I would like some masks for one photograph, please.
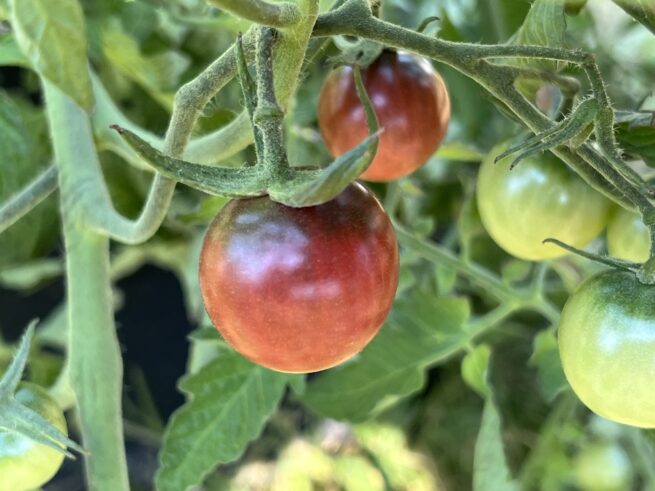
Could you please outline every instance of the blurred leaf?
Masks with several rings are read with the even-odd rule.
[[[0,34],[0,66],[16,66],[29,67],[29,62],[20,49],[13,34],[9,33]]]
[[[463,202],[457,223],[460,247],[464,258],[469,255],[471,241],[477,236],[484,233],[484,229],[478,211],[476,201],[476,194],[470,193]]]
[[[655,126],[634,126],[627,122],[616,125],[616,135],[621,148],[629,154],[637,157],[643,159],[645,163],[651,167],[655,167]]]
[[[30,61],[35,70],[69,96],[81,107],[88,111],[92,107],[93,97],[88,70],[86,33],[83,12],[77,0],[10,0],[11,22],[19,45]]]
[[[138,84],[166,109],[170,111],[172,107],[174,89],[178,84],[180,77],[189,66],[190,62],[187,56],[179,52],[171,50],[148,56],[143,54],[136,40],[131,37],[123,28],[117,19],[110,19],[104,26],[102,33],[102,45],[103,53],[111,63],[112,68],[117,70],[128,79]]]
[[[436,157],[454,161],[473,162],[482,161],[483,155],[479,151],[462,142],[451,142],[453,143],[448,143],[441,146],[436,154]]]
[[[547,401],[552,402],[557,395],[568,386],[562,367],[559,355],[557,340],[554,333],[550,330],[544,330],[536,335],[534,342],[534,350],[528,364],[537,368],[540,390]]]
[[[488,381],[489,363],[491,352],[490,348],[484,344],[475,348],[462,362],[462,374],[466,382],[485,398],[485,402],[480,429],[475,447],[474,460],[473,491],[518,491],[518,487],[511,477],[505,457],[502,439],[502,430],[499,412],[493,399],[493,393]]]
[[[235,352],[224,348],[217,358],[192,375],[180,381],[180,387],[189,397],[188,403],[174,413],[168,425],[160,455],[161,466],[156,476],[157,489],[161,491],[184,491],[201,482],[204,476],[218,464],[234,461],[243,453],[247,444],[259,435],[265,422],[276,408],[288,382],[292,376],[271,371],[253,364]]]
[[[462,361],[462,376],[468,385],[484,398],[488,398],[491,394],[490,389],[487,383],[488,375],[488,368],[491,351],[488,345],[479,345],[473,351],[466,355]]]
[[[229,200],[229,198],[218,196],[205,196],[202,200],[196,210],[189,212],[179,214],[175,218],[185,223],[199,223],[206,224],[210,222],[218,213]]]
[[[511,259],[503,264],[501,273],[503,281],[508,284],[520,282],[526,279],[530,273],[532,266],[530,262],[517,259]]]
[[[510,42],[515,45],[530,45],[560,47],[564,46],[564,36],[566,28],[564,9],[564,0],[535,0],[522,25],[512,38]],[[557,71],[557,62],[549,60],[529,59],[520,59],[520,65],[550,71]]]
[[[613,0],[614,2],[648,29],[655,34],[655,3],[651,0]]]
[[[385,325],[365,350],[350,362],[334,368],[311,380],[302,399],[307,405],[320,414],[329,417],[354,421],[362,421],[423,387],[426,367],[442,361],[458,351],[469,341],[469,336],[462,328],[469,315],[469,305],[467,299],[451,297],[440,298],[417,289],[410,296],[398,299]]]
[[[33,289],[43,282],[58,277],[64,273],[64,265],[60,259],[44,258],[17,265],[6,267],[0,270],[0,284],[5,288],[21,290]]]
[[[13,99],[0,90],[0,203],[16,193],[32,179],[42,169],[48,165],[50,159],[46,124],[42,114],[30,105],[17,98]],[[21,284],[26,287],[33,285],[29,280],[38,267],[29,271],[20,268],[21,263],[49,249],[53,242],[57,230],[56,209],[54,199],[50,197],[0,235],[0,268],[8,267],[17,268],[14,275],[10,272],[2,280],[10,283],[15,280],[14,286]]]
[[[505,457],[502,439],[502,430],[499,413],[491,398],[488,398],[485,403],[480,430],[475,448],[473,490],[478,491],[517,491],[518,487],[515,481],[511,478]]]

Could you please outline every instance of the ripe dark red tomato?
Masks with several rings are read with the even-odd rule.
[[[361,175],[362,179],[373,181],[389,181],[409,174],[425,164],[430,157],[437,149],[445,136],[450,116],[450,102],[445,83],[428,60],[408,53],[385,50],[368,68],[362,71],[362,79],[384,132],[381,136],[378,151],[370,167]],[[367,136],[368,132],[364,110],[358,98],[351,67],[341,67],[329,74],[324,84],[319,98],[318,115],[320,129],[327,146],[333,156],[338,156],[353,148]]]
[[[362,350],[380,328],[392,305],[398,281],[398,251],[396,238],[390,220],[374,195],[360,183],[354,183],[333,200],[318,206],[299,208],[288,207],[272,201],[267,197],[233,200],[224,207],[211,224],[205,238],[200,260],[200,284],[205,306],[213,323],[229,344],[251,361],[275,370],[287,372],[313,372],[337,365]]]

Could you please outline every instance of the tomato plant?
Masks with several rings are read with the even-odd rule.
[[[0,491],[25,491],[38,488],[50,480],[57,473],[63,462],[64,454],[42,444],[38,443],[23,435],[6,430],[0,428]],[[23,382],[18,388],[15,395],[17,401],[34,411],[63,432],[67,434],[67,426],[62,410],[46,391],[32,383]]]
[[[217,329],[235,349],[256,363],[281,371],[292,372],[311,372],[328,368],[344,361],[360,351],[378,331],[391,308],[398,280],[398,249],[391,224],[380,204],[367,188],[356,182],[330,202],[313,207],[293,208],[278,204],[265,197],[230,201],[208,228],[201,255],[200,280],[205,306]]]
[[[567,379],[578,396],[591,410],[608,419],[633,426],[655,428],[655,393],[652,389],[652,374],[655,369],[655,286],[641,284],[632,272],[609,271],[597,275],[585,281],[568,300],[564,308],[559,326],[559,347],[563,366]]]
[[[650,244],[648,230],[644,224],[639,214],[619,208],[612,214],[607,227],[607,244],[608,252],[613,256],[623,259],[635,262],[643,262],[648,259]]]
[[[445,136],[450,116],[450,101],[444,81],[428,60],[405,52],[386,50],[362,73],[364,85],[376,111],[383,132],[377,153],[370,167],[361,175],[362,179],[373,181],[390,181],[407,175],[424,165],[439,146]],[[327,147],[334,156],[340,155],[354,147],[367,135],[367,128],[365,114],[356,92],[352,69],[344,66],[331,72],[326,79],[319,97],[318,114],[319,126]]]
[[[493,240],[506,251],[518,258],[528,260],[543,260],[564,255],[566,251],[552,244],[542,244],[545,238],[555,238],[576,247],[582,247],[595,238],[606,225],[610,204],[606,198],[590,187],[557,158],[549,154],[539,158],[532,157],[522,160],[515,168],[510,169],[511,157],[494,164],[494,158],[508,148],[509,142],[494,147],[481,164],[477,185],[477,201],[482,223]]]
[[[425,489],[546,491],[575,488],[576,451],[605,438],[620,444],[630,456],[632,484],[655,490],[655,442],[648,433],[611,421],[617,436],[596,434],[562,367],[556,330],[566,298],[599,267],[588,259],[636,273],[638,292],[655,282],[655,258],[636,264],[602,255],[609,205],[636,211],[655,234],[653,96],[655,3],[645,0],[465,0],[186,0],[177,2],[96,0],[0,0],[0,368],[0,427],[18,429],[42,443],[52,439],[74,456],[45,488],[103,491],[321,487],[337,491]],[[582,373],[589,377],[599,365],[608,376],[594,404],[647,404],[642,374],[652,372],[643,338],[629,357],[589,362]],[[24,373],[75,417],[74,442],[40,420],[29,420],[12,395]],[[511,158],[526,157],[512,172],[485,152],[518,134],[524,135]],[[634,233],[610,226],[607,243],[617,255],[614,238],[630,241]],[[645,339],[651,313],[625,324]],[[541,241],[548,236],[568,242],[571,255]],[[631,384],[619,384],[619,372],[630,357]],[[619,294],[595,307],[635,302]],[[571,375],[571,354],[564,361],[575,391],[583,384]],[[584,354],[597,344],[578,344],[570,351]],[[374,182],[369,191],[354,182],[361,176]]]

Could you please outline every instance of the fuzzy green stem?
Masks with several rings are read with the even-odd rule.
[[[0,234],[29,212],[51,194],[57,187],[57,170],[55,166],[50,166],[40,174],[23,189],[19,192],[8,199],[0,208]]]
[[[247,20],[263,25],[275,27],[289,27],[298,23],[301,19],[301,12],[296,4],[288,2],[280,2],[272,3],[262,0],[208,0],[210,4]]]

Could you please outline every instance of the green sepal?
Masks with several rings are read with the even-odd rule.
[[[319,171],[307,171],[307,178],[299,179],[295,183],[283,182],[269,186],[269,195],[272,200],[292,207],[302,207],[318,205],[331,200],[339,194],[369,166],[375,154],[375,147],[377,147],[379,132],[369,136],[355,148],[335,160],[327,167]]]
[[[11,363],[0,380],[0,399],[12,397],[22,377],[25,368],[34,331],[38,320],[35,319],[31,321],[22,337],[17,351]]]
[[[0,381],[0,429],[20,434],[60,452],[70,458],[75,458],[67,449],[71,448],[81,453],[87,453],[83,448],[36,412],[20,403],[13,397],[22,377],[27,360],[33,335],[37,320],[33,320],[28,326],[22,338],[18,349],[10,365]]]
[[[171,157],[156,149],[132,132],[116,125],[110,126],[117,131],[130,146],[150,165],[163,175],[194,188],[210,194],[233,197],[242,197],[257,196],[265,194],[268,180],[265,170],[257,166],[250,166],[238,168],[228,168],[195,164]]]

